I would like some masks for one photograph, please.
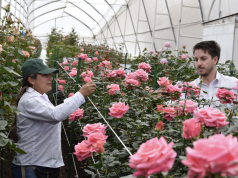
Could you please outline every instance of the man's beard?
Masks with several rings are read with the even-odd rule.
[[[213,70],[213,66],[206,71],[204,71],[206,72],[201,74],[198,72],[199,75],[205,77],[209,75],[212,71]]]

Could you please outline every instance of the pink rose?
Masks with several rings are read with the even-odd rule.
[[[229,90],[225,89],[221,89],[219,88],[216,95],[219,99],[222,104],[232,103],[235,98],[236,98],[234,93]]]
[[[231,135],[225,136],[222,134],[216,134],[211,136],[207,139],[200,139],[194,142],[193,143],[193,148],[187,147],[186,149],[187,155],[187,160],[182,160],[182,164],[189,167],[189,172],[188,170],[187,178],[192,178],[197,177],[199,178],[211,176],[213,174],[219,173],[222,177],[229,176],[238,176],[238,168],[237,170],[238,164],[237,160],[238,158],[238,147],[237,138]]]
[[[30,54],[26,51],[23,50],[22,52],[24,53],[25,57],[29,58],[30,56]]]
[[[227,117],[226,117],[224,113],[218,110],[214,110],[212,109],[214,108],[210,107],[205,109],[204,108],[200,109],[198,109],[195,111],[194,112],[197,118],[196,119],[203,124],[204,124],[208,127],[214,127],[219,128],[229,124],[229,122],[226,122]]]
[[[111,69],[112,67],[110,61],[104,61],[102,62],[98,65],[99,67]]]
[[[117,94],[116,91],[120,91],[120,89],[119,85],[115,84],[110,84],[112,85],[107,85],[107,89],[111,89],[106,92],[110,94],[108,95],[116,95]]]
[[[154,50],[150,50],[150,53],[153,54],[154,52]]]
[[[162,49],[158,49],[158,52],[161,53],[164,51]]]
[[[174,96],[173,95],[172,100],[175,100],[181,97],[182,96],[181,91],[181,89],[176,85],[174,85],[174,86],[170,84],[171,85],[168,85],[166,86],[166,90],[168,95],[172,94],[176,96]]]
[[[165,87],[168,85],[170,85],[171,82],[169,81],[167,77],[161,77],[163,78],[159,78],[159,80],[157,82],[160,86]]]
[[[96,62],[98,61],[98,58],[97,57],[93,57],[93,61]]]
[[[14,59],[12,59],[12,62],[16,63],[16,60]]]
[[[190,92],[193,91],[194,91],[196,97],[197,96],[198,98],[199,94],[200,88],[198,87],[193,83],[186,82],[182,84],[178,84],[182,86],[181,91],[187,91],[187,96],[191,96]]]
[[[77,66],[78,65],[78,61],[73,61],[72,66]]]
[[[95,55],[99,55],[98,50],[97,52],[96,50]]]
[[[78,119],[82,119],[84,112],[84,110],[82,109],[77,109],[77,110],[69,115],[69,120],[74,121]]]
[[[140,81],[147,81],[148,79],[148,73],[146,72],[142,69],[139,69],[135,71],[135,78]]]
[[[81,75],[84,79],[87,75],[86,72],[82,72]]]
[[[62,65],[65,65],[70,64],[66,61],[62,63],[64,64]]]
[[[237,85],[233,87],[232,88],[232,89],[237,91],[238,93],[238,81],[236,81]]]
[[[157,137],[149,140],[142,144],[134,155],[130,156],[129,165],[132,168],[138,170],[132,175],[136,177],[143,176],[143,174],[146,178],[150,175],[156,173],[164,172],[168,172],[172,167],[176,156],[176,152],[172,149],[173,143],[174,142],[170,142],[168,145],[163,137],[162,136],[159,140]]]
[[[69,69],[69,67],[65,66],[64,68],[67,72]]]
[[[163,108],[163,110],[164,116],[167,121],[171,121],[173,118],[177,116],[176,111],[174,107],[167,107]]]
[[[155,130],[160,131],[164,130],[163,129],[164,123],[161,121],[158,123],[157,124],[155,127]],[[158,105],[157,104],[157,106],[158,106]]]
[[[84,80],[86,82],[92,81],[91,77],[85,77]]]
[[[37,48],[33,46],[28,46],[29,49],[34,50]]]
[[[136,78],[135,73],[128,73],[125,80],[129,79],[133,79],[136,80]]]
[[[78,57],[80,57],[84,60],[88,58],[87,54],[80,53],[82,54],[78,55]]]
[[[71,71],[77,71],[77,69],[76,68],[72,68]]]
[[[91,134],[87,136],[87,142],[91,144],[97,143],[97,141],[103,141],[101,142],[106,143],[106,139],[109,137],[107,136],[101,132],[93,132],[95,133],[91,133]]]
[[[191,119],[185,120],[183,123],[184,127],[183,125],[183,138],[191,140],[189,139],[192,139],[198,137],[201,131],[201,123],[199,122],[197,122],[197,120],[193,118]]]
[[[73,93],[71,93],[67,96],[70,97],[71,97],[75,94]]]
[[[59,80],[59,83],[62,84],[66,84],[65,80]]]
[[[162,58],[160,62],[162,64],[164,64],[168,63],[167,59],[166,58]]]
[[[162,112],[163,110],[163,105],[161,104],[162,105],[157,105],[157,110],[158,112]]]
[[[90,62],[88,63],[92,62],[92,59],[91,58],[87,58],[85,61],[86,62]]]
[[[97,123],[93,124],[87,124],[87,125],[83,127],[83,136],[86,137],[87,137],[91,134],[97,132],[102,132],[105,136],[106,132],[106,126],[100,123]]]
[[[135,89],[135,86],[139,87],[140,86],[140,82],[138,80],[130,79],[126,79],[125,84],[128,89]]]
[[[60,66],[62,66],[62,63],[59,63]]]
[[[144,62],[143,62],[138,65],[138,69],[142,69],[146,71],[147,73],[151,72],[151,68],[150,64],[148,64]]]
[[[118,77],[124,77],[126,72],[123,68],[118,68],[120,69],[116,70],[115,71]]]
[[[185,100],[181,100],[183,101],[179,101],[179,105],[180,106],[176,107],[178,111],[178,114],[181,115],[183,114],[183,109],[185,113],[185,114],[189,114],[187,113],[193,114],[194,111],[198,108],[196,103],[195,103],[191,100],[186,100],[186,105],[185,102]],[[185,105],[185,109],[184,108],[184,103]]]
[[[186,59],[187,57],[186,53],[185,55],[184,53],[181,57],[181,59]]]
[[[91,145],[92,144],[87,143],[87,141],[86,140],[82,141],[83,142],[77,144],[74,148],[75,148],[75,152],[72,154],[76,155],[76,156],[79,162],[80,161],[81,161],[89,157],[92,157],[92,153],[96,151]]]
[[[171,48],[172,47],[170,42],[166,42],[165,44],[164,42],[164,46],[168,48]]]
[[[63,92],[63,87],[64,86],[60,85],[59,84],[58,89],[60,92]]]
[[[96,141],[98,142],[92,144],[92,147],[95,149],[96,153],[103,153],[105,150],[103,146],[104,144],[104,142],[100,140]]]
[[[81,48],[82,53],[84,50],[84,48]]]
[[[186,44],[183,44],[182,47],[185,48],[186,48]]]
[[[113,104],[111,108],[109,108],[110,112],[109,115],[110,115],[116,118],[121,118],[123,115],[124,114],[129,110],[129,105],[127,104],[126,106],[125,103],[118,102],[118,103]]]
[[[77,71],[76,70],[72,70],[69,74],[71,77],[75,77],[77,75]]]

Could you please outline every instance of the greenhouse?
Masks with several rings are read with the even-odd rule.
[[[238,178],[238,61],[238,8],[238,1],[231,0],[33,0],[0,0],[0,122],[0,178],[92,178],[131,178],[135,177],[156,178]]]

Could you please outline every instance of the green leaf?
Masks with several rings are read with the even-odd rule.
[[[10,73],[12,73],[18,76],[22,76],[21,75],[11,69],[7,67],[3,67],[4,69]]]
[[[186,160],[188,158],[184,156],[179,156],[179,159],[182,160]]]
[[[18,52],[21,56],[25,57],[25,55],[20,48],[19,50],[18,48]]]
[[[7,121],[3,120],[0,120],[0,130],[5,130],[5,128],[7,125],[8,124]]]
[[[26,152],[18,148],[14,148],[13,150],[21,154],[26,154]]]
[[[177,143],[173,145],[173,148],[183,146],[183,143]]]
[[[97,175],[95,173],[89,170],[85,169],[83,170],[88,174],[92,176],[92,178],[93,178]]]
[[[0,132],[0,136],[6,138],[8,137],[2,132]]]
[[[233,126],[229,128],[229,130],[223,135],[228,135],[230,133],[234,132],[238,130],[238,124],[237,124]]]
[[[12,86],[16,86],[20,83],[10,81],[7,82]]]
[[[6,145],[9,141],[9,139],[0,137],[0,147],[2,147]]]
[[[99,169],[103,167],[102,163],[98,163],[100,164],[94,164],[90,165],[97,169]]]

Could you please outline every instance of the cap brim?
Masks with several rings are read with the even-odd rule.
[[[44,74],[57,73],[59,73],[59,70],[57,69],[51,68],[47,68],[49,69],[45,69],[38,72],[36,73]]]

